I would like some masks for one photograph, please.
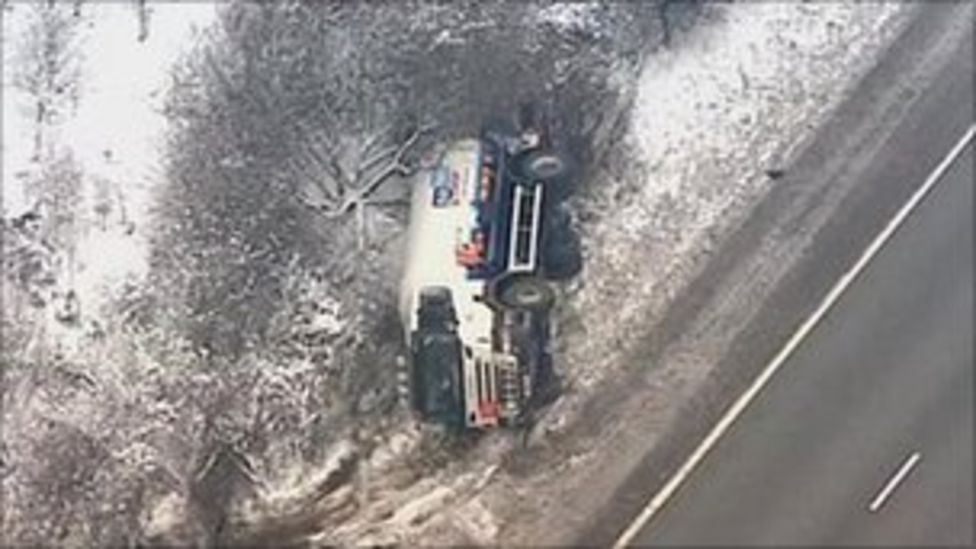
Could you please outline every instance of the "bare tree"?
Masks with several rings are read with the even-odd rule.
[[[67,276],[68,286],[72,286],[76,267],[75,258],[79,236],[83,177],[81,168],[70,149],[57,147],[52,143],[46,146],[41,161],[40,169],[27,184],[27,194],[36,204],[35,208],[40,218],[39,237],[60,253],[64,253],[66,260],[64,272]]]
[[[341,161],[342,155],[329,139],[320,134],[310,133],[305,141],[306,154],[297,154],[293,157],[291,174],[298,173],[305,175],[304,181],[309,185],[300,190],[302,203],[331,221],[352,213],[356,213],[357,249],[365,249],[366,230],[365,221],[366,208],[372,204],[371,198],[385,181],[395,175],[407,177],[413,174],[418,166],[416,160],[411,157],[421,136],[432,130],[432,126],[424,126],[411,130],[406,138],[393,145],[383,147],[379,145],[384,138],[389,139],[389,133],[381,132],[366,140],[358,149],[352,169],[346,169]]]
[[[93,211],[96,216],[100,230],[105,231],[108,229],[108,219],[113,210],[113,183],[105,177],[96,177],[93,182],[95,187],[94,194],[94,203],[92,207]]]
[[[237,1],[220,10],[214,37],[174,73],[174,91],[167,104],[174,131],[152,262],[157,273],[172,273],[165,295],[184,295],[191,310],[186,327],[198,333],[193,340],[233,350],[241,347],[246,334],[260,334],[274,306],[291,257],[301,257],[302,267],[343,258],[351,263],[343,285],[385,269],[362,253],[397,232],[391,210],[379,206],[402,201],[407,178],[425,144],[474,134],[486,118],[515,112],[520,103],[542,96],[572,121],[560,135],[580,135],[617,127],[620,93],[606,76],[621,56],[635,57],[653,11],[636,4],[599,4],[587,8],[598,23],[566,27],[543,17],[546,5],[470,2],[459,6],[430,3],[258,3]]]
[[[138,22],[138,29],[137,41],[142,42],[148,38],[149,30],[149,19],[150,15],[146,0],[135,0]]]
[[[66,6],[49,2],[31,4],[31,18],[16,51],[13,84],[31,96],[35,104],[34,157],[39,160],[45,145],[45,137],[52,125],[56,124],[77,104],[78,96],[77,86],[80,73],[80,60],[76,47],[80,21]]]

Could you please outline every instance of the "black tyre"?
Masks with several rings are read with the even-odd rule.
[[[544,267],[545,278],[552,280],[567,280],[579,274],[582,269],[583,259],[580,238],[573,226],[572,221],[567,209],[560,207],[548,208],[546,219],[546,225],[542,245],[542,263]]]
[[[569,163],[564,156],[553,151],[540,149],[528,152],[520,156],[517,160],[517,170],[522,177],[532,180],[539,180],[549,182],[561,179],[569,173]]]
[[[549,309],[555,300],[555,296],[552,290],[544,280],[538,277],[528,275],[510,276],[502,279],[494,286],[494,299],[505,308],[514,309],[540,311]]]

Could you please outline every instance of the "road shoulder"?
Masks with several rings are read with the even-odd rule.
[[[657,440],[642,439],[640,432],[660,421],[662,411],[647,401],[647,391],[670,390],[668,377],[645,376],[639,383],[632,379],[615,413],[629,416],[628,426],[601,442],[605,447],[652,446],[635,467],[603,474],[602,484],[608,476],[623,480],[603,512],[589,518],[579,538],[550,540],[554,543],[608,544],[697,443],[725,407],[738,394],[905,199],[924,178],[939,154],[964,132],[973,115],[937,107],[958,94],[972,94],[972,38],[959,42],[959,12],[948,10],[922,13],[819,133],[817,138],[788,169],[785,177],[755,211],[748,222],[732,235],[703,275],[680,298],[648,344],[632,352],[633,362],[655,362],[659,372],[680,363],[695,346],[736,333],[719,362],[682,408],[671,413],[665,436]],[[893,155],[881,173],[868,173],[881,146],[907,151],[924,141],[924,154]],[[761,276],[762,263],[781,260],[792,265],[779,279]],[[603,419],[605,410],[592,408],[587,416]],[[858,184],[861,180],[884,181],[882,186]],[[752,307],[755,312],[744,319],[739,310]],[[748,298],[752,303],[735,302],[729,296]],[[608,472],[609,465],[589,469]]]

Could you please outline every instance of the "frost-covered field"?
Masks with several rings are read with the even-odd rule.
[[[153,229],[191,232],[199,214],[168,213],[178,227],[160,227],[151,215],[168,177],[186,176],[188,193],[219,207],[240,197],[217,186],[192,187],[200,173],[233,179],[260,170],[295,165],[287,137],[272,133],[296,107],[300,120],[319,120],[315,111],[280,99],[306,100],[294,88],[316,94],[321,78],[274,72],[295,59],[290,8],[269,8],[276,19],[265,28],[260,7],[244,7],[218,24],[213,5],[150,3],[149,35],[141,42],[135,7],[94,3],[53,22],[67,25],[71,41],[63,62],[76,73],[63,92],[41,89],[57,116],[36,117],[37,96],[14,84],[37,10],[25,5],[8,6],[4,18],[4,219],[25,213],[47,181],[76,181],[78,211],[52,253],[29,228],[5,226],[5,267],[10,268],[11,245],[55,275],[54,290],[25,270],[26,292],[4,288],[5,333],[16,340],[19,356],[5,354],[2,465],[5,542],[103,543],[234,539],[269,542],[308,536],[323,543],[531,543],[547,502],[555,502],[588,454],[564,455],[539,475],[516,477],[508,463],[517,441],[502,433],[452,444],[388,411],[390,380],[382,355],[355,354],[373,347],[351,306],[375,320],[393,278],[396,238],[403,217],[374,215],[374,236],[393,238],[387,249],[355,256],[347,234],[325,224],[313,236],[335,236],[324,268],[279,261],[289,274],[267,327],[272,342],[225,363],[162,327],[139,325],[140,314],[182,325],[181,293],[208,295],[225,281],[205,279],[210,260],[224,251],[234,264],[262,255],[233,227],[216,224],[218,239],[172,251],[177,260],[200,261],[198,279],[172,277],[169,299],[138,307],[148,273]],[[626,136],[607,157],[612,166],[598,166],[571,208],[584,245],[584,271],[566,286],[556,342],[557,368],[568,390],[543,416],[530,444],[542,445],[581,418],[582,405],[621,369],[621,354],[641,324],[653,323],[702,267],[718,242],[774,184],[763,171],[783,166],[894,36],[910,10],[901,4],[753,4],[706,7],[697,28],[672,35],[670,45],[645,58],[637,74],[633,42],[615,36],[648,29],[627,8],[609,13],[583,3],[539,8],[530,22],[500,23],[500,41],[522,36],[519,25],[550,26],[553,34],[525,39],[527,51],[553,56],[555,80],[589,82],[579,123],[597,142],[612,137],[616,110],[625,106]],[[468,21],[459,10],[430,4],[410,17],[410,37],[395,48],[417,46],[437,65],[462,74],[428,89],[419,64],[408,83],[430,93],[416,102],[469,98],[473,107],[449,112],[441,122],[456,123],[515,99],[496,97],[502,77],[478,87],[465,58],[494,36],[491,24]],[[80,297],[80,316],[67,324],[55,318],[68,288]],[[366,67],[385,51],[371,42],[361,44]],[[272,154],[259,158],[243,145],[259,148],[267,128]],[[499,46],[499,67],[483,62],[484,70],[506,70],[509,50]],[[210,311],[193,309],[194,322],[210,330]],[[50,306],[31,305],[30,290],[45,298],[60,291]],[[519,66],[512,78],[532,82],[537,69]],[[263,70],[273,73],[261,85],[237,86]],[[392,7],[376,16],[400,25],[401,15]],[[372,14],[356,12],[352,22],[368,26]],[[154,303],[169,316],[153,317]],[[343,48],[358,37],[338,37]]]
[[[508,93],[514,85],[536,90],[551,77],[575,91],[601,89],[590,68],[634,41],[642,8],[440,5],[384,6],[229,3],[216,10],[212,4],[114,4],[82,3],[4,3],[3,354],[3,425],[0,467],[4,492],[3,543],[105,545],[159,541],[182,544],[248,534],[254,525],[298,533],[288,520],[306,523],[310,514],[337,521],[361,499],[361,462],[391,467],[412,479],[455,459],[438,436],[393,436],[392,451],[371,449],[407,424],[405,416],[392,414],[394,373],[388,350],[396,344],[388,317],[398,254],[382,243],[401,228],[403,214],[368,212],[370,250],[357,250],[350,224],[317,219],[293,192],[331,167],[314,163],[331,154],[342,165],[359,141],[382,145],[411,116],[435,116],[445,137],[469,130],[472,123],[527,98]],[[417,446],[407,465],[396,445]],[[596,31],[609,22],[617,21],[614,34]],[[545,33],[524,32],[538,23],[548,24]],[[492,54],[473,64],[488,44]]]
[[[96,180],[110,181],[110,197],[124,205],[126,220],[136,224],[130,236],[114,230],[123,224],[122,212],[116,212],[106,231],[85,230],[79,261],[86,280],[115,279],[128,274],[145,274],[145,233],[152,183],[159,183],[161,149],[164,143],[166,119],[162,111],[171,66],[213,19],[214,6],[204,3],[177,5],[162,3],[149,6],[152,31],[143,41],[137,41],[138,25],[135,7],[121,3],[102,3],[86,6],[75,25],[70,64],[77,66],[77,96],[67,100],[68,112],[55,124],[53,139],[70,148],[85,175],[84,205],[92,209],[98,193]],[[38,15],[26,5],[8,8],[3,18],[4,59],[3,120],[3,211],[6,216],[20,215],[34,203],[24,177],[38,164],[34,157],[35,107],[30,94],[17,84],[17,74],[24,69],[23,46]],[[85,287],[85,294],[97,295]]]
[[[213,19],[213,5],[152,4],[147,10],[153,30],[141,41],[135,4],[103,3],[84,5],[76,16],[68,4],[46,13],[40,3],[5,3],[3,10],[3,178],[0,204],[3,218],[3,402],[0,437],[0,470],[4,503],[1,544],[93,543],[97,540],[120,539],[143,528],[137,507],[146,490],[140,472],[159,475],[166,466],[147,435],[148,417],[175,414],[168,406],[155,409],[137,396],[140,378],[152,376],[156,365],[136,349],[104,336],[120,323],[107,308],[129,288],[141,284],[147,272],[147,240],[152,189],[161,182],[161,155],[167,122],[162,110],[171,66]],[[40,220],[17,224],[26,215],[38,215]],[[72,309],[70,321],[63,321],[65,309]],[[133,480],[117,477],[131,471]]]
[[[877,55],[902,27],[909,9],[896,3],[868,5],[755,3],[725,8],[716,6],[710,11],[713,21],[674,46],[648,59],[640,78],[627,142],[639,164],[619,181],[611,182],[589,203],[580,205],[583,212],[594,210],[601,220],[585,232],[585,271],[569,303],[578,316],[564,335],[565,355],[561,361],[582,390],[614,370],[620,343],[661,316],[668,304],[703,266],[721,236],[740,221],[775,182],[766,172],[782,169],[863,74],[872,67]],[[572,408],[572,396],[556,406],[561,409]]]
[[[3,15],[3,184],[0,204],[4,217],[16,217],[34,209],[42,198],[46,156],[67,155],[76,170],[83,174],[78,182],[77,214],[71,263],[59,266],[64,275],[58,288],[63,294],[69,285],[83,300],[85,320],[97,320],[106,297],[119,294],[125,283],[137,284],[146,275],[148,219],[153,185],[159,185],[166,124],[162,103],[170,80],[170,67],[213,19],[213,5],[201,4],[182,6],[160,4],[149,7],[153,33],[138,42],[139,27],[134,5],[103,3],[85,7],[78,17],[64,17],[66,30],[57,39],[65,89],[50,100],[56,115],[40,123],[37,116],[38,91],[23,83],[26,74],[38,70],[39,29],[44,17],[29,5],[8,6]],[[60,325],[49,318],[44,323],[53,338],[75,339],[76,330],[60,330]],[[37,134],[42,132],[44,141],[38,149]]]

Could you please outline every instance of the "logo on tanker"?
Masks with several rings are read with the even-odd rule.
[[[432,205],[439,208],[459,203],[458,195],[460,178],[458,172],[452,171],[446,167],[442,166],[434,170],[429,181],[432,188]]]

